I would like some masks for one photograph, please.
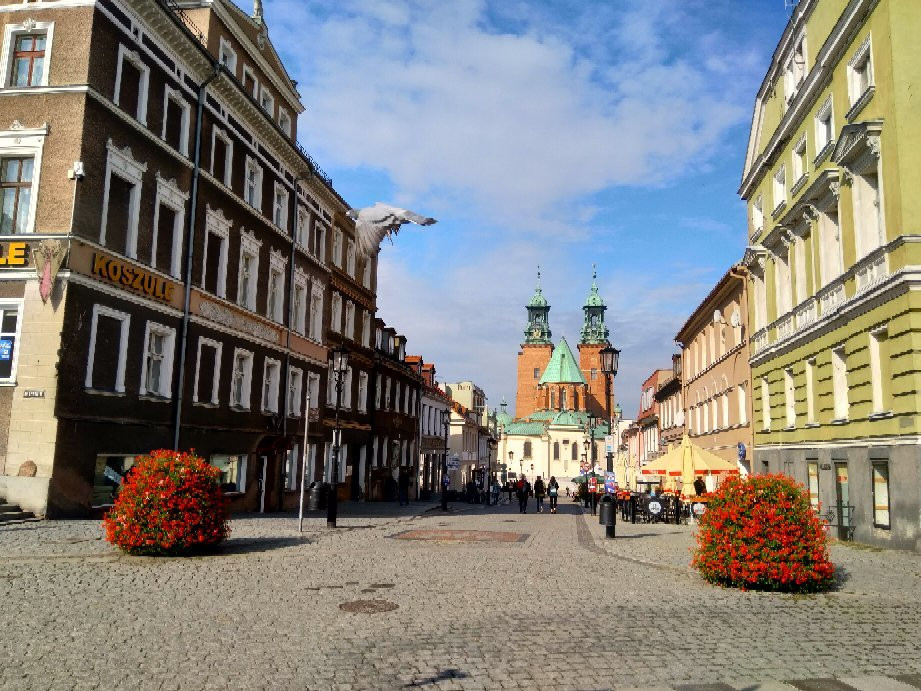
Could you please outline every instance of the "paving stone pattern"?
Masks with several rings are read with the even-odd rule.
[[[572,503],[561,504],[559,514],[519,514],[516,506],[488,507],[454,504],[446,516],[433,505],[344,505],[337,530],[326,530],[324,516],[310,518],[302,535],[292,515],[246,516],[232,521],[233,534],[221,554],[185,559],[132,558],[120,555],[101,540],[98,521],[43,522],[0,526],[0,689],[613,689],[860,689],[876,691],[921,688],[921,560],[920,555],[837,545],[831,551],[842,575],[839,589],[826,595],[796,596],[734,591],[707,585],[688,566],[693,527],[618,524],[616,539],[605,539],[603,526]],[[526,535],[523,541],[392,539],[411,530],[493,531]]]

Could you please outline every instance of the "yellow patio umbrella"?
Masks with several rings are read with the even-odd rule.
[[[651,475],[660,475],[674,478],[681,477],[681,495],[689,496],[694,494],[693,482],[696,475],[738,474],[739,470],[736,465],[717,456],[713,453],[691,443],[689,437],[685,434],[680,445],[675,448],[671,448],[662,456],[642,468],[641,473]]]

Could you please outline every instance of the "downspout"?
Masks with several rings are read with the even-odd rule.
[[[186,267],[184,279],[184,299],[179,352],[180,357],[174,414],[173,449],[178,452],[186,365],[186,353],[190,315],[190,302],[192,278],[195,225],[198,201],[198,191],[201,168],[201,143],[203,110],[207,87],[223,71],[219,61],[212,61],[212,74],[199,86],[196,107],[196,117],[195,142],[189,212],[186,228]]]

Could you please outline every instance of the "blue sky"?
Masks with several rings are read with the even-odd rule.
[[[595,262],[613,344],[623,350],[615,390],[628,418],[637,410],[641,382],[656,368],[669,366],[676,331],[726,269],[741,257],[746,238],[745,209],[737,194],[755,94],[788,18],[783,0],[451,0],[265,0],[265,15],[270,35],[297,84],[307,111],[298,119],[299,138],[353,207],[388,201],[439,219],[429,228],[407,227],[380,253],[378,314],[408,337],[408,350],[436,363],[439,381],[472,379],[486,391],[491,408],[515,399],[516,358],[525,323],[525,304],[534,290],[537,264],[541,265],[554,340],[564,336],[575,346]]]

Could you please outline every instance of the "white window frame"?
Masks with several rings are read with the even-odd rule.
[[[7,24],[4,28],[2,51],[0,55],[0,87],[4,88],[27,89],[47,86],[51,63],[54,27],[55,22],[37,22],[31,19],[26,22],[19,24]],[[13,53],[15,48],[15,42],[18,37],[27,34],[45,34],[46,40],[43,75],[39,83],[26,87],[12,86]]]
[[[791,429],[795,427],[796,423],[795,400],[795,391],[794,376],[792,368],[786,368],[783,370],[784,378],[785,400],[786,428]]]
[[[261,213],[262,205],[263,169],[257,160],[247,154],[245,162],[243,185],[243,199],[249,206]],[[256,172],[255,185],[252,197],[250,197],[248,188],[250,171]]]
[[[298,417],[302,414],[303,388],[303,369],[291,367],[289,371],[289,379],[287,392],[289,409],[288,412],[289,417]]]
[[[294,272],[291,309],[292,315],[290,322],[293,330],[300,335],[305,336],[307,325],[307,317],[309,306],[309,298],[310,294],[309,283],[306,273],[295,265]],[[300,306],[296,298],[299,291],[301,291]]]
[[[356,256],[355,241],[350,237],[346,237],[346,270],[349,275],[354,278],[356,277]]]
[[[139,392],[140,396],[152,396],[167,399],[171,397],[172,391],[173,366],[176,338],[176,329],[148,320],[145,325]],[[151,333],[164,337],[164,350],[161,370],[160,391],[147,391],[147,374],[149,359],[148,349]]]
[[[763,230],[764,224],[763,199],[763,195],[759,194],[752,204],[752,234],[753,236]]]
[[[289,201],[289,192],[283,185],[276,181],[274,187],[272,205],[272,221],[275,226],[283,231],[287,230],[288,211]],[[278,203],[281,196],[282,202]]]
[[[352,409],[352,395],[353,373],[353,368],[348,365],[342,385],[342,397],[341,408],[346,409]]]
[[[315,281],[311,286],[311,297],[308,315],[309,327],[309,337],[315,341],[319,342],[322,338],[323,299],[324,294],[322,286]]]
[[[802,181],[807,174],[808,170],[807,161],[807,134],[804,132],[794,145],[791,154],[791,160],[792,184],[794,188]]]
[[[219,181],[229,188],[231,184],[231,179],[233,155],[233,141],[223,128],[212,126],[211,157],[210,173],[214,176],[215,164],[215,143],[218,138],[225,144],[224,167],[224,177]]]
[[[330,330],[335,333],[341,332],[342,326],[342,296],[337,292],[332,292],[331,305]]]
[[[357,406],[358,412],[364,413],[367,412],[368,394],[368,384],[369,380],[368,373],[364,371],[359,371],[358,397]]]
[[[819,162],[832,149],[835,139],[834,111],[832,95],[830,93],[818,110],[815,117],[816,154],[815,163]],[[828,135],[826,139],[825,122],[828,122]]]
[[[285,278],[287,263],[287,258],[272,247],[269,258],[269,270],[267,278],[266,309],[266,316],[279,324],[283,322],[285,301]],[[275,303],[273,308],[271,297],[274,288]]]
[[[309,245],[310,214],[306,206],[298,202],[296,205],[296,220],[295,235],[297,244],[303,249],[309,253],[308,249]]]
[[[3,312],[16,310],[17,314],[16,331],[5,335],[12,336],[14,340],[13,344],[10,376],[7,378],[0,379],[0,385],[15,385],[21,341],[23,315],[24,299],[21,298],[17,299],[0,299],[0,317]]]
[[[193,387],[193,403],[207,404],[217,406],[220,401],[220,394],[219,390],[220,382],[220,373],[222,361],[222,343],[202,336],[201,335],[198,339],[196,358],[195,377]],[[201,353],[203,345],[215,349],[215,362],[210,400],[204,401],[199,401],[199,376],[201,360]]]
[[[847,64],[847,75],[849,100],[850,106],[856,106],[875,86],[875,78],[873,66],[871,34],[868,34]],[[859,89],[858,70],[859,65],[864,65],[867,72],[867,87]]]
[[[762,412],[762,429],[768,432],[771,428],[770,391],[769,379],[766,376],[761,378],[760,386],[761,384]]]
[[[870,330],[869,335],[869,350],[871,385],[871,397],[872,405],[871,414],[878,415],[886,412],[885,404],[886,400],[886,382],[884,375],[883,360],[881,350],[882,344],[888,340],[888,324]]]
[[[319,399],[320,383],[321,379],[320,375],[314,372],[308,372],[307,380],[308,384],[307,392],[308,396],[308,410],[315,410],[319,408]]]
[[[259,106],[269,115],[270,119],[274,119],[274,110],[275,100],[270,90],[263,84],[259,88],[259,96],[258,98]]]
[[[263,413],[278,413],[278,400],[280,389],[281,361],[275,359],[266,357],[264,360],[264,364],[261,394],[261,408]],[[274,368],[275,374],[274,378],[269,378],[270,368]],[[265,388],[268,384],[268,390]]]
[[[118,149],[110,138],[107,142],[107,160],[104,186],[102,214],[99,243],[105,247],[106,237],[111,176],[115,175],[133,185],[129,205],[129,222],[126,238],[126,256],[137,259],[138,226],[140,211],[140,201],[143,175],[147,170],[147,163],[141,163],[134,158],[130,148]]]
[[[280,128],[288,137],[292,137],[292,120],[290,115],[286,109],[279,107],[278,112],[278,123]]]
[[[220,39],[219,54],[219,61],[235,78],[237,71],[237,54],[228,40],[223,35]]]
[[[782,163],[772,177],[772,189],[774,205],[773,213],[777,213],[787,202],[786,175],[786,171],[785,164]]]
[[[345,300],[345,317],[344,336],[351,340],[355,340],[355,304],[349,300]]]
[[[94,366],[98,318],[104,316],[121,321],[121,328],[118,359],[116,365],[115,394],[125,394],[125,373],[131,315],[100,304],[94,304],[92,313],[88,354],[85,383],[85,389],[93,390],[92,381]]]
[[[241,86],[245,87],[246,79],[247,75],[253,79],[253,90],[252,95],[255,100],[259,92],[259,80],[255,71],[248,65],[244,64],[242,70]]]
[[[140,79],[138,87],[138,111],[134,116],[141,124],[147,125],[150,68],[144,62],[138,53],[128,48],[123,44],[119,44],[114,97],[114,103],[120,106],[121,84],[124,60],[128,60],[134,67],[140,71]]]
[[[333,233],[333,244],[332,257],[334,265],[340,268],[342,267],[343,234],[341,230],[336,226]]]
[[[212,209],[208,204],[206,212],[206,229],[203,253],[202,279],[201,286],[204,291],[206,283],[208,262],[208,236],[212,234],[221,238],[221,255],[218,262],[218,278],[216,286],[216,296],[226,299],[226,284],[231,220],[225,216],[220,209]]]
[[[245,410],[250,410],[251,406],[252,380],[253,352],[245,349],[235,348],[233,354],[231,374],[230,406],[232,409]],[[244,356],[245,360],[240,402],[234,401],[234,380],[236,376],[236,367],[237,361],[240,356]]]
[[[40,128],[16,128],[14,122],[14,128],[0,131],[0,157],[17,157],[26,158],[31,156],[33,160],[33,166],[28,216],[22,233],[33,233],[35,228],[35,219],[38,196],[43,148],[48,131],[47,125]]]
[[[831,349],[833,402],[834,418],[837,422],[848,420],[849,408],[847,374],[846,353],[845,346],[842,344]]]
[[[807,409],[807,426],[812,425],[816,423],[815,379],[816,363],[816,358],[806,359],[805,368],[806,395]]]
[[[367,258],[364,264],[363,271],[362,284],[366,289],[371,290],[371,276],[373,265],[372,266],[373,258]]]
[[[370,312],[363,310],[362,313],[362,329],[361,344],[365,347],[370,347]]]
[[[181,133],[179,150],[182,155],[188,157],[189,153],[189,128],[191,116],[191,106],[182,95],[180,91],[167,86],[164,91],[163,113],[161,133],[161,139],[165,142],[168,119],[168,105],[170,100],[179,105],[182,112],[180,124]]]
[[[168,180],[161,177],[158,171],[156,177],[157,187],[152,231],[151,254],[151,266],[156,266],[158,239],[160,206],[165,205],[175,212],[175,219],[173,224],[171,258],[170,265],[166,271],[175,277],[180,277],[185,215],[185,206],[190,194],[179,189],[174,179]],[[163,270],[160,266],[156,268]]]
[[[256,307],[257,284],[259,273],[259,255],[262,242],[255,238],[254,234],[245,230],[241,230],[240,260],[238,266],[237,304],[255,313]],[[252,258],[250,279],[247,284],[246,295],[243,294],[243,281],[239,280],[242,275],[243,258],[244,254]]]

